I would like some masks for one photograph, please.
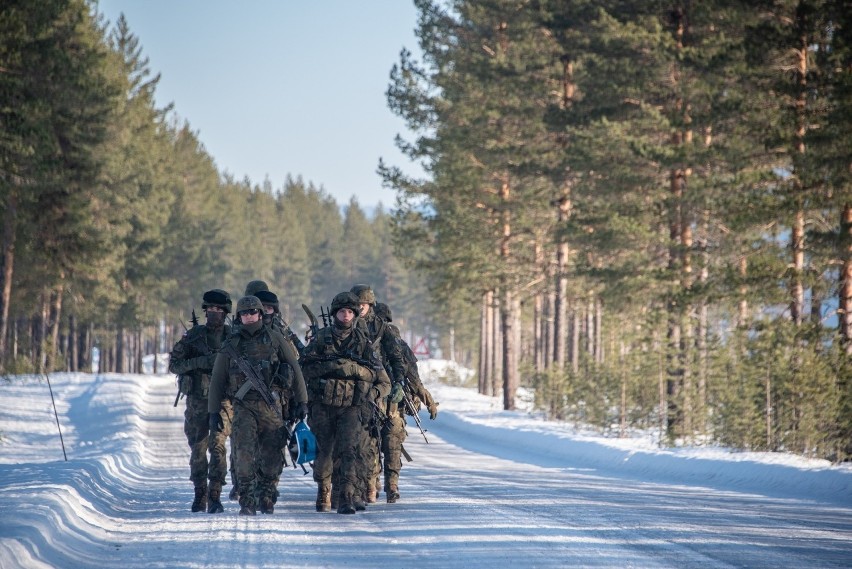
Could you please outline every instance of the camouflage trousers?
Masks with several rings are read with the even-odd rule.
[[[381,432],[382,438],[381,442],[383,457],[384,481],[384,490],[397,489],[399,476],[402,465],[402,446],[407,436],[405,416],[400,413],[399,406],[391,403],[387,414],[388,420]]]
[[[233,432],[234,460],[240,495],[239,502],[241,506],[257,506],[262,498],[270,498],[274,504],[277,500],[279,476],[283,469],[284,461],[282,450],[286,443],[282,437],[283,419],[262,400],[253,399],[234,402]]]
[[[190,479],[195,486],[204,486],[209,478],[210,483],[224,484],[227,471],[227,463],[225,442],[229,437],[231,430],[233,411],[230,401],[224,399],[220,411],[223,425],[223,429],[215,434],[211,439],[209,435],[209,421],[207,407],[208,402],[206,397],[202,397],[190,394],[186,399],[184,430],[190,449]]]
[[[339,488],[332,490],[339,495],[341,501],[351,503],[354,498],[362,496],[365,490],[364,481],[368,479],[373,467],[369,462],[370,453],[369,448],[371,438],[368,432],[369,421],[371,414],[366,406],[333,407],[319,402],[313,402],[311,406],[310,427],[317,439],[317,455],[313,465],[313,479],[321,486],[333,483]]]

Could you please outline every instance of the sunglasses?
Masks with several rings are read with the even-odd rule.
[[[240,316],[247,315],[256,315],[260,313],[260,310],[255,308],[251,308],[253,309],[249,309],[242,311],[241,310],[239,314]]]

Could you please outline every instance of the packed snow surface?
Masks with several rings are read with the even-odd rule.
[[[49,375],[66,455],[65,461],[46,376],[17,376],[0,386],[5,401],[0,414],[0,567],[11,568],[347,567],[352,568],[399,567],[440,568],[516,567],[779,568],[852,567],[852,468],[780,453],[735,453],[719,448],[658,449],[650,437],[610,438],[566,424],[546,421],[528,410],[503,412],[501,399],[437,381],[439,377],[463,379],[466,373],[441,360],[420,361],[421,374],[441,407],[436,421],[421,413],[428,445],[410,418],[406,446],[414,461],[403,466],[398,504],[379,502],[353,516],[314,512],[315,483],[299,469],[285,468],[279,488],[281,495],[273,516],[239,517],[236,502],[225,502],[225,514],[190,513],[192,486],[188,479],[189,450],[183,432],[183,402],[174,408],[175,376],[66,373]]]

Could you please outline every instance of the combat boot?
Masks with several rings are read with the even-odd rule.
[[[351,488],[345,488],[340,490],[339,505],[337,509],[337,514],[353,514],[357,511],[354,504],[356,499],[354,493]]]
[[[191,509],[192,512],[204,512],[207,508],[207,485],[205,483],[196,485],[194,489],[195,494]]]
[[[265,497],[260,499],[260,510],[262,514],[274,514],[274,503],[271,498]]]
[[[239,501],[239,491],[238,486],[237,484],[233,484],[228,497],[230,501]]]
[[[241,509],[238,515],[245,516],[256,516],[256,506],[254,503],[250,503],[246,502],[247,503],[241,503]]]
[[[327,484],[320,483],[318,487],[316,503],[316,512],[330,512],[332,507],[331,502],[331,487]]]
[[[332,485],[331,495],[330,502],[330,507],[335,510],[339,507],[339,493],[338,486]]]
[[[225,512],[223,506],[220,500],[221,496],[221,484],[214,483],[209,486],[207,512],[211,514],[221,513]]]
[[[386,488],[386,500],[388,504],[396,503],[400,496],[398,488],[394,483]]]

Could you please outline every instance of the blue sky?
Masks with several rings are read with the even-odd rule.
[[[287,174],[321,186],[343,206],[353,196],[367,209],[381,202],[386,208],[394,206],[395,192],[382,188],[376,169],[380,157],[410,173],[421,171],[398,152],[393,141],[398,132],[407,138],[404,122],[388,110],[385,97],[390,71],[403,47],[419,53],[414,31],[417,13],[411,0],[319,0],[311,2],[269,0],[242,2],[219,0],[99,0],[99,11],[113,24],[123,12],[132,31],[139,39],[152,72],[162,74],[156,95],[159,107],[174,102],[176,115],[193,128],[221,171],[260,185],[267,176],[275,189],[282,187]]]

